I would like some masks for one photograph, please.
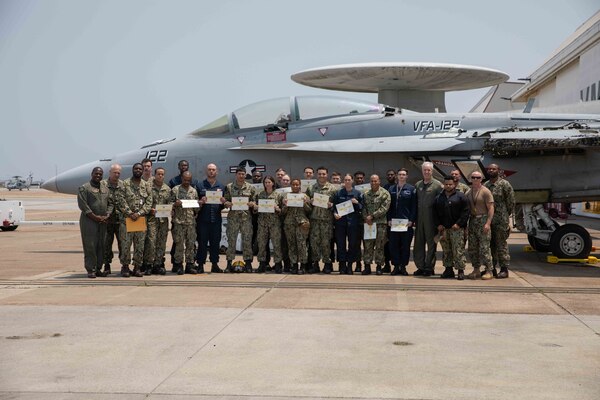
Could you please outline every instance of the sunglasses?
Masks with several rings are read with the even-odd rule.
[[[471,179],[482,179],[482,177],[480,176],[472,176]]]

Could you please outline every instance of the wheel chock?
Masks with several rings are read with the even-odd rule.
[[[569,259],[559,258],[555,256],[549,256],[551,255],[547,256],[547,262],[549,263],[556,264],[561,262],[570,263],[594,264],[598,263],[600,261],[597,257],[591,256],[581,259]]]
[[[533,246],[528,245],[524,246],[523,251],[526,252],[536,252],[536,250],[531,247]]]

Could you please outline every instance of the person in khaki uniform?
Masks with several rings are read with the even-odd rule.
[[[333,271],[333,267],[331,259],[331,253],[330,244],[333,234],[333,220],[332,205],[333,197],[337,190],[332,184],[328,182],[328,169],[325,167],[317,167],[317,182],[307,189],[307,194],[312,200],[313,207],[310,218],[310,244],[312,252],[312,264],[309,273],[320,273],[319,261],[323,259],[324,265],[323,273],[329,274]],[[316,193],[330,197],[327,206],[329,207],[325,208],[314,206],[314,197]]]
[[[153,273],[163,275],[167,274],[164,266],[167,236],[169,230],[168,217],[163,217],[159,218],[155,216],[157,205],[171,204],[171,189],[164,183],[165,169],[158,166],[155,171],[155,175],[151,179],[152,197],[153,201],[147,222],[148,227],[147,232],[147,239],[145,243],[144,258],[144,262],[146,265],[145,275],[150,275]]]
[[[500,170],[497,164],[490,164],[487,168],[487,173],[490,178],[484,185],[493,193],[495,209],[491,227],[491,239],[490,243],[493,266],[492,274],[496,273],[496,267],[500,266],[500,272],[496,275],[498,279],[508,278],[509,275],[508,270],[510,258],[507,241],[510,234],[510,216],[514,215],[515,205],[515,200],[514,191],[510,183],[506,180],[500,177]]]
[[[92,170],[91,176],[91,180],[80,187],[77,198],[78,202],[78,206],[81,211],[80,219],[79,223],[84,253],[84,266],[87,272],[88,278],[94,278],[108,275],[101,271],[103,261],[104,249],[107,221],[112,211],[112,202],[109,203],[110,194],[106,183],[102,181],[103,171],[101,167],[97,167]]]
[[[135,221],[139,218],[147,216],[150,211],[152,204],[152,191],[150,185],[145,181],[141,179],[143,168],[140,162],[133,165],[133,176],[127,179],[123,182],[124,186],[120,202],[120,208],[122,213],[127,217]],[[122,254],[120,254],[121,267],[121,274],[124,278],[132,275],[139,277],[143,276],[141,269],[143,263],[143,259],[146,231],[142,232],[127,232]],[[134,268],[133,272],[129,268],[129,264],[133,261]],[[131,245],[133,242],[134,252],[132,259],[131,252]],[[127,223],[123,222],[124,226]]]
[[[225,272],[233,272],[232,263],[235,257],[237,236],[241,232],[244,263],[245,261],[245,272],[251,273],[253,256],[252,247],[252,210],[255,205],[256,195],[256,191],[254,187],[245,181],[246,173],[244,168],[238,167],[236,170],[236,178],[235,182],[229,183],[226,188],[224,196],[226,200],[225,207],[230,209],[227,216],[227,222],[226,233],[228,242],[228,246],[226,254],[227,262],[227,266]],[[233,197],[247,197],[248,210],[231,210],[232,202]]]
[[[470,279],[482,279],[487,280],[493,278],[492,267],[492,261],[490,249],[491,231],[491,225],[495,211],[493,194],[482,184],[482,173],[475,171],[471,173],[472,187],[466,196],[469,203],[471,216],[469,221],[468,244],[468,248],[469,258],[473,266],[473,270],[467,277]],[[483,263],[486,271],[481,276],[480,267]]]
[[[108,179],[104,180],[110,192],[110,200],[114,205],[113,210],[107,221],[106,232],[104,247],[104,274],[111,275],[111,265],[114,255],[112,249],[114,240],[116,237],[119,254],[122,253],[126,236],[126,230],[123,222],[124,218],[121,211],[118,206],[118,200],[123,194],[124,188],[123,181],[119,179],[122,169],[120,164],[114,164],[110,167]]]
[[[376,238],[364,241],[365,245],[364,254],[364,269],[361,275],[367,275],[371,274],[371,263],[375,260],[376,266],[376,274],[381,276],[383,265],[385,261],[384,247],[387,240],[387,212],[390,207],[391,199],[390,193],[385,189],[380,186],[380,179],[378,175],[373,175],[370,177],[371,189],[364,194],[364,206],[362,212],[364,222],[368,225],[376,224]]]
[[[258,227],[257,231],[258,255],[259,266],[256,272],[260,273],[264,273],[269,263],[267,256],[267,251],[269,244],[269,238],[272,242],[273,246],[272,256],[274,261],[274,269],[276,273],[281,274],[283,269],[282,260],[282,245],[281,222],[280,214],[282,205],[282,195],[274,190],[275,180],[272,176],[268,176],[263,179],[263,184],[264,190],[259,193],[257,197],[257,203],[254,207],[254,212],[258,214]],[[270,199],[275,201],[274,213],[259,212],[259,205],[261,200],[266,200]]]
[[[291,263],[291,274],[303,274],[306,272],[308,260],[308,252],[307,241],[309,230],[309,216],[311,209],[310,199],[305,193],[303,207],[288,207],[288,193],[284,193],[282,212],[284,224],[285,237],[288,245],[288,252]],[[291,182],[292,193],[301,193],[301,181],[294,178]]]
[[[196,189],[192,185],[192,175],[189,171],[185,171],[182,175],[182,183],[173,188],[171,194],[171,202],[173,202],[173,239],[175,243],[174,266],[175,272],[179,275],[186,273],[196,275],[197,271],[194,266],[195,255],[196,227],[195,225],[198,208],[182,208],[182,200],[199,200]],[[185,271],[183,266],[185,260]]]

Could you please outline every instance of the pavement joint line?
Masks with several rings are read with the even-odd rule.
[[[388,290],[409,291],[467,292],[524,293],[560,293],[583,294],[600,294],[600,287],[534,287],[527,279],[520,277],[527,285],[514,286],[450,285],[399,283],[320,282],[298,282],[290,281],[289,277],[285,276],[276,281],[243,282],[239,281],[188,281],[166,280],[129,280],[125,281],[119,280],[98,280],[91,282],[87,279],[74,279],[66,282],[54,280],[0,280],[0,286],[6,289],[11,288],[35,288],[58,287],[135,287],[139,288],[148,287],[215,287],[269,289],[308,289],[331,290],[357,290],[380,291]]]
[[[257,302],[265,296],[271,289],[269,288],[262,293],[244,308],[226,324],[217,332],[211,337],[202,345],[190,356],[186,357],[184,361],[177,367],[164,379],[155,386],[152,390],[148,392],[148,395],[153,395],[155,391],[185,365],[207,346],[217,337],[225,330],[231,325],[244,313]]]
[[[541,295],[556,306],[558,308],[562,310],[566,313],[572,317],[595,334],[600,336],[600,333],[597,331],[592,327],[586,323],[580,318],[575,314],[571,312],[571,311],[560,304],[550,297],[548,296],[548,292],[540,292]],[[526,282],[530,284],[528,280],[524,277],[521,278]],[[549,292],[552,293],[561,293],[559,292]]]
[[[433,400],[433,398],[428,398],[420,397],[416,398],[410,397],[367,397],[345,396],[321,396],[285,395],[259,394],[213,394],[195,393],[191,394],[173,393],[129,392],[105,392],[91,391],[87,392],[81,391],[57,391],[53,392],[47,391],[6,391],[0,390],[0,394],[77,394],[88,395],[92,394],[97,395],[142,395],[155,397],[172,396],[180,397],[184,398],[189,397],[208,397],[213,398],[217,397],[256,398],[271,398],[294,399],[312,399],[317,398],[321,399],[344,400],[378,400],[382,399],[389,400]]]

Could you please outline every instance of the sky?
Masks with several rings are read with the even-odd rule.
[[[507,73],[513,81],[531,74],[570,35],[599,9],[597,0],[507,0],[490,2],[477,0],[366,1],[346,0],[215,0],[0,0],[0,180],[32,172],[35,179],[46,179],[73,167],[140,147],[160,139],[184,135],[237,108],[265,99],[296,95],[332,95],[377,101],[376,94],[336,92],[302,86],[289,79],[292,74],[306,69],[339,64],[374,62],[423,62],[465,64],[496,69]],[[447,93],[446,102],[448,112],[468,112],[489,89]]]

